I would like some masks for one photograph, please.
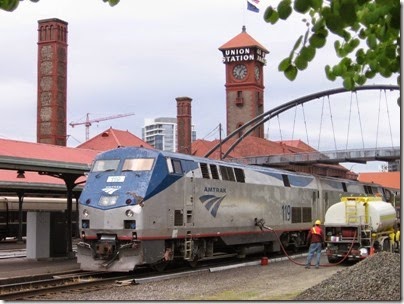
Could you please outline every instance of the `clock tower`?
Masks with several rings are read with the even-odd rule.
[[[242,32],[220,47],[219,49],[223,54],[223,62],[226,67],[226,105],[227,127],[227,135],[257,116],[264,113],[264,90],[263,67],[266,63],[265,55],[270,52],[246,32],[245,26],[243,26]],[[264,138],[264,127],[260,126],[249,135]]]

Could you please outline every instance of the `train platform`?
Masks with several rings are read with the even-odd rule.
[[[75,271],[79,270],[79,265],[76,258],[69,258],[65,257],[40,259],[36,260],[26,258],[26,246],[25,242],[7,241],[0,242],[0,281],[11,281],[16,278],[35,276],[49,276],[56,274]]]
[[[23,277],[38,276],[51,276],[55,274],[65,273],[79,270],[79,265],[76,258],[55,258],[43,260],[35,260],[24,258],[8,258],[6,259],[0,259],[0,281],[4,281],[11,280]]]

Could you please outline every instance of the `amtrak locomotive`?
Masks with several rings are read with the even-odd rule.
[[[133,271],[137,266],[149,265],[161,271],[172,260],[186,260],[193,266],[200,260],[216,257],[221,254],[235,254],[242,258],[251,247],[260,247],[267,253],[280,251],[281,246],[298,248],[307,246],[306,237],[314,219],[324,220],[325,211],[342,196],[383,194],[384,189],[373,185],[366,185],[356,181],[316,176],[263,167],[247,166],[187,155],[135,147],[126,147],[107,151],[98,155],[94,161],[79,201],[79,225],[81,241],[77,244],[77,256],[81,269],[95,271]],[[258,223],[271,227],[272,231],[260,229]]]

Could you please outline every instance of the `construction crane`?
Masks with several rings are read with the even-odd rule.
[[[111,116],[94,119],[91,119],[90,121],[90,116],[89,118],[90,113],[87,113],[86,116],[86,120],[82,122],[71,122],[68,124],[72,127],[74,127],[78,125],[82,125],[84,124],[86,128],[86,141],[90,140],[89,139],[89,127],[93,124],[91,123],[109,120],[114,119],[135,115],[135,113],[120,114]]]

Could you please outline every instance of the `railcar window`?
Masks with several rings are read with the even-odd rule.
[[[282,174],[282,177],[284,184],[285,187],[290,187],[290,183],[289,180],[288,175]]]
[[[218,170],[216,165],[212,164],[210,164],[210,168],[213,180],[214,179],[219,179],[219,175]]]
[[[347,188],[346,183],[342,182],[342,187],[344,192],[347,192]]]
[[[372,194],[372,190],[371,186],[364,185],[364,189],[366,194]]]
[[[205,163],[200,163],[200,166],[203,178],[208,179],[210,179],[208,168],[208,165]]]
[[[244,171],[242,169],[238,168],[234,168],[234,170],[237,182],[245,183],[243,182],[245,182],[245,178]]]
[[[122,171],[150,171],[152,168],[154,163],[154,159],[152,158],[144,158],[140,159],[139,158],[135,159],[126,159],[124,162],[123,166]]]
[[[92,172],[114,171],[117,170],[120,160],[119,159],[115,160],[99,160],[95,161],[94,166],[93,164]]]
[[[224,180],[235,181],[235,177],[234,174],[233,169],[232,167],[218,166],[220,167],[220,171],[222,175],[222,179]]]

